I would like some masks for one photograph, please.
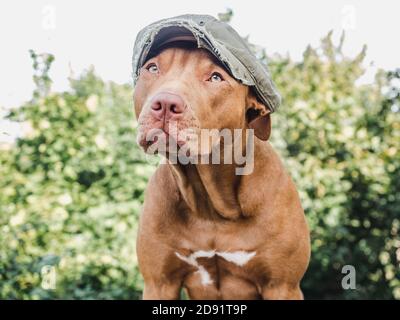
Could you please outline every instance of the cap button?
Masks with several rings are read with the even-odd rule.
[[[205,22],[201,20],[200,22],[199,20],[199,25],[202,26],[206,23]]]

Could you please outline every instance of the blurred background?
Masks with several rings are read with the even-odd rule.
[[[283,99],[283,105],[273,116],[272,144],[281,156],[297,185],[311,230],[312,254],[310,265],[302,283],[305,297],[311,299],[400,299],[400,47],[398,40],[400,3],[395,1],[239,1],[172,1],[158,3],[125,1],[6,1],[0,3],[0,233],[0,299],[140,299],[143,284],[137,265],[135,246],[136,230],[146,184],[157,163],[145,157],[135,144],[135,122],[132,103],[131,54],[136,33],[144,26],[158,19],[185,13],[208,13],[228,22],[248,41],[259,59],[267,63]],[[353,266],[356,273],[355,288],[343,288],[344,266]]]

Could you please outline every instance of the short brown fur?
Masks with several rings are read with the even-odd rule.
[[[161,164],[150,180],[145,195],[145,202],[140,221],[137,245],[137,251],[140,269],[145,281],[144,299],[179,299],[181,287],[186,288],[189,296],[194,299],[303,299],[299,284],[308,265],[310,250],[309,231],[295,186],[269,142],[263,141],[270,136],[268,131],[255,140],[253,174],[240,176],[235,174],[236,165],[218,164]],[[139,135],[154,127],[160,126],[149,114],[149,100],[160,91],[177,93],[187,103],[188,113],[178,126],[219,129],[250,128],[250,124],[246,116],[249,109],[264,110],[264,130],[270,130],[270,118],[266,108],[256,100],[250,89],[233,79],[226,70],[216,64],[209,53],[201,49],[166,48],[157,56],[150,59],[142,69],[136,87],[134,97],[136,115],[139,119]],[[207,270],[213,280],[213,284],[203,285],[196,268],[178,258],[176,253],[186,256],[200,250],[215,250],[221,252],[247,251],[257,253],[248,263],[240,267],[217,256],[212,258],[199,258],[198,262]],[[220,84],[206,81],[215,70],[225,78]],[[151,74],[145,67],[154,62],[159,68],[159,74]]]

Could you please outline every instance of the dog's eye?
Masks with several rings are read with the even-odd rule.
[[[156,64],[152,63],[150,63],[150,64],[146,66],[146,69],[151,73],[158,73],[158,68]]]
[[[209,77],[209,81],[214,82],[219,82],[223,81],[223,78],[221,74],[217,72],[213,72],[210,78]]]

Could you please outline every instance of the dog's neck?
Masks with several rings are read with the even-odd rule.
[[[183,199],[188,207],[197,214],[210,218],[238,219],[244,215],[237,195],[242,176],[237,171],[243,171],[243,165],[239,165],[235,163],[224,164],[224,155],[221,148],[220,159],[220,164],[189,164],[185,165],[179,164],[170,164],[174,176]],[[247,136],[243,136],[242,144],[240,145],[243,155],[250,151],[245,142]]]
[[[242,177],[235,174],[236,165],[230,164],[189,164],[187,165],[175,164],[170,165],[178,185],[181,194],[187,206],[195,213],[208,218],[215,218],[238,219],[242,214],[241,209],[237,197],[237,189]]]

